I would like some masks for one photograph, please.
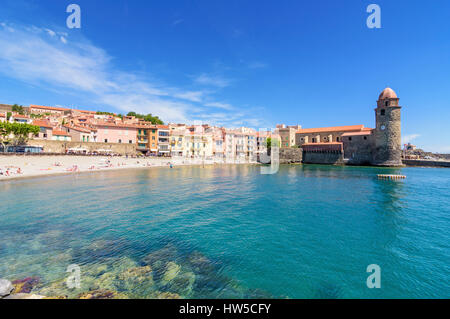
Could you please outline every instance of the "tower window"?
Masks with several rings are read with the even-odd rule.
[[[336,141],[339,142],[340,138],[338,137],[336,137]]]
[[[381,109],[380,114],[382,116],[386,115],[385,114],[385,109]]]
[[[351,141],[352,139],[352,137],[349,137],[348,140]]]
[[[389,106],[389,101],[386,101],[385,104],[385,106]]]

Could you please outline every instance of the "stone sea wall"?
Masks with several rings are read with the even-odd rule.
[[[404,165],[411,166],[433,167],[450,167],[450,161],[442,161],[422,160],[405,160],[404,158],[403,163]]]
[[[369,165],[373,162],[373,158],[374,142],[372,136],[352,136],[352,140],[350,142],[348,139],[344,141],[343,145],[344,151],[344,157],[348,160],[347,164],[352,165]]]
[[[127,144],[105,143],[99,143],[77,142],[60,141],[44,140],[29,140],[27,144],[31,146],[39,146],[43,147],[43,153],[51,153],[64,154],[68,149],[73,148],[81,148],[86,149],[91,152],[102,150],[110,150],[115,153],[123,155],[132,155],[136,154],[136,144]]]
[[[344,164],[344,160],[343,153],[341,152],[314,152],[304,151],[303,154],[303,163],[312,164],[321,164],[338,165],[342,165]]]
[[[302,149],[298,148],[280,148],[279,152],[280,160],[280,164],[286,164],[301,163],[302,161]]]

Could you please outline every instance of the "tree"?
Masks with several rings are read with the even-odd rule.
[[[16,104],[15,103],[12,107],[12,111],[18,113],[22,115],[24,115],[24,110],[23,106]]]
[[[28,124],[17,123],[1,122],[0,125],[0,142],[3,147],[3,151],[6,152],[6,144],[12,143],[14,145],[22,145],[26,143],[30,134],[34,134],[35,135],[39,133],[41,127]]]
[[[129,116],[133,116],[137,118],[142,119],[145,121],[150,122],[153,124],[157,124],[162,125],[165,123],[157,116],[153,116],[152,114],[142,115],[144,114],[139,114],[135,112],[130,112],[126,115]]]
[[[271,149],[272,147],[273,146],[278,145],[279,148],[281,145],[280,140],[277,140],[279,139],[269,137],[266,141],[266,145],[267,149]]]
[[[281,145],[281,141],[279,139],[268,137],[266,140],[266,144],[268,156],[269,154],[270,156],[272,147],[276,147],[274,146],[280,147]]]

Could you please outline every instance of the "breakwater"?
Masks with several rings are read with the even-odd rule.
[[[423,160],[410,160],[412,159],[405,160],[404,158],[403,163],[404,165],[409,166],[413,166],[432,167],[450,167],[450,161],[443,161]]]

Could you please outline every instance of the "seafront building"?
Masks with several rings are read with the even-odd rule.
[[[386,88],[381,93],[377,101],[377,105],[375,109],[375,128],[367,128],[362,125],[343,126],[307,129],[301,129],[296,132],[296,144],[303,149],[302,162],[307,163],[336,164],[367,165],[384,166],[402,166],[401,135],[401,108],[397,94],[390,88]]]
[[[168,125],[157,125],[158,143],[158,155],[167,157],[170,156],[170,151],[171,153],[170,146],[170,130]]]
[[[301,130],[301,126],[299,125],[291,126],[287,126],[283,124],[280,124],[276,126],[275,134],[279,135],[280,139],[281,146],[286,148],[293,147],[296,145],[296,135],[297,131]]]
[[[255,162],[261,159],[262,154],[267,153],[267,141],[269,137],[276,137],[282,149],[301,149],[301,161],[309,163],[396,166],[401,165],[401,107],[396,93],[391,88],[385,88],[379,96],[375,110],[375,128],[368,128],[361,124],[355,125],[314,128],[303,128],[299,125],[292,126],[278,125],[274,131],[258,132],[253,129],[244,127],[231,129],[207,125],[193,125],[179,124],[155,125],[133,116],[120,116],[110,113],[104,114],[96,112],[57,107],[29,105],[26,115],[8,111],[8,106],[1,105],[7,112],[0,114],[0,120],[21,123],[30,123],[40,127],[40,132],[32,138],[39,140],[70,142],[83,143],[98,143],[101,148],[111,149],[113,145],[132,145],[135,152],[150,156],[178,157],[196,159],[208,159],[232,163],[237,162]],[[290,156],[296,152],[289,151]],[[125,148],[128,152],[131,148]]]

